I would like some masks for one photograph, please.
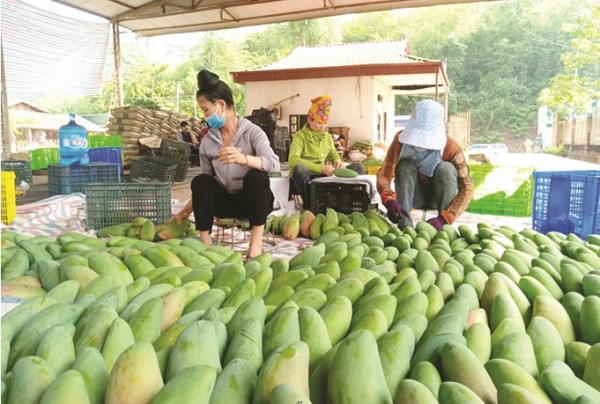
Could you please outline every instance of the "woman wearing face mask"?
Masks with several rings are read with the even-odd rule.
[[[464,212],[473,195],[473,187],[465,157],[460,146],[445,134],[444,111],[440,104],[432,100],[423,100],[416,105],[405,129],[395,135],[381,168],[377,174],[377,187],[387,211],[388,218],[402,228],[413,225],[409,212],[413,207],[419,209],[438,209],[438,216],[427,221],[439,231],[444,224],[451,224]],[[391,188],[391,179],[395,179],[395,193]]]
[[[198,72],[198,90],[196,94],[197,103],[204,114],[205,120],[210,128],[200,146],[200,162],[202,174],[193,179],[191,184],[192,198],[182,210],[174,218],[179,222],[193,212],[201,241],[207,245],[212,245],[211,233],[214,217],[248,218],[251,226],[251,236],[247,255],[249,259],[262,253],[262,237],[267,216],[272,211],[274,198],[267,173],[280,170],[279,159],[270,146],[267,136],[262,129],[248,120],[237,116],[231,88],[215,74],[206,70]]]

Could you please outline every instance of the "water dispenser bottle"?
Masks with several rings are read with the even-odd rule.
[[[89,163],[88,152],[88,134],[86,128],[76,123],[74,114],[69,114],[69,123],[60,127],[58,131],[59,135],[59,144],[60,164],[64,165],[83,164]]]

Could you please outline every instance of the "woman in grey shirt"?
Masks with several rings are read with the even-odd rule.
[[[208,245],[212,245],[211,233],[214,217],[248,218],[251,226],[251,235],[248,251],[248,258],[254,257],[262,253],[262,237],[267,216],[272,211],[274,198],[267,173],[280,170],[279,158],[270,146],[267,136],[262,129],[248,120],[237,116],[231,88],[215,74],[206,70],[198,72],[198,90],[196,96],[198,105],[203,112],[210,129],[200,145],[200,163],[202,173],[193,179],[191,184],[192,198],[180,212],[173,217],[178,221],[189,216],[193,212],[201,241]]]

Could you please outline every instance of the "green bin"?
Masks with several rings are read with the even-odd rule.
[[[31,171],[47,169],[49,164],[59,163],[59,151],[58,147],[54,148],[44,148],[29,150],[30,160]]]

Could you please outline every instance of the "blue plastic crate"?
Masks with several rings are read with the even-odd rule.
[[[103,147],[99,148],[89,149],[88,154],[89,159],[91,163],[95,163],[99,162],[120,164],[119,165],[121,169],[121,174],[123,173],[122,154],[122,147]]]
[[[534,188],[532,218],[532,225],[535,230],[545,233],[552,231],[557,231],[564,234],[573,233],[582,238],[586,237],[590,234],[600,234],[600,171],[543,171],[534,173]]]
[[[120,166],[114,163],[91,163],[84,165],[72,165],[48,164],[48,184],[50,196],[79,192],[84,193],[86,185],[91,183],[120,182],[121,179]]]

